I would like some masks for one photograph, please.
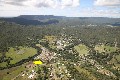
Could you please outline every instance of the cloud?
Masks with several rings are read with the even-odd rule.
[[[53,0],[42,0],[40,1],[34,6],[39,7],[50,7],[55,8],[57,6],[57,2]]]
[[[120,0],[95,0],[94,5],[101,6],[120,6]]]
[[[3,5],[7,4],[17,6],[28,6],[41,7],[53,7],[51,8],[60,7],[64,8],[67,7],[75,7],[79,6],[79,0],[0,0],[0,3],[4,4]]]
[[[1,0],[4,4],[8,4],[12,5],[23,6],[24,4],[22,3],[29,0]]]
[[[80,1],[78,0],[61,0],[61,2],[62,8],[70,6],[72,7],[76,7],[80,5]]]
[[[0,6],[3,6],[3,0],[0,0]]]

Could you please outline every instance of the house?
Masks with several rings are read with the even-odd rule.
[[[25,76],[25,74],[22,74],[22,76]]]
[[[26,68],[31,68],[35,67],[35,66],[31,60],[26,66]]]
[[[34,75],[32,74],[28,76],[29,79],[33,79],[34,77]]]

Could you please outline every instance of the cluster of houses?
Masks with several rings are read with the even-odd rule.
[[[42,49],[42,53],[35,58],[35,59],[39,59],[43,61],[44,62],[49,61],[49,62],[53,59],[57,57],[55,57],[56,53],[52,52],[51,52],[47,49],[43,47],[40,49]]]
[[[57,40],[56,45],[57,45],[57,49],[62,49],[63,50],[66,46],[70,45],[73,40],[72,37],[68,38],[67,37],[65,38],[59,38],[61,39]]]
[[[97,69],[97,73],[98,72],[105,75],[109,76],[116,77],[111,71],[107,70],[101,65],[99,63],[92,59],[86,58],[85,56],[81,56],[82,63],[83,62],[88,62]],[[79,63],[79,65],[80,65],[80,64]]]
[[[68,80],[68,77],[71,77],[71,75],[67,69],[64,63],[63,63],[57,62],[59,63],[51,64],[50,68],[48,68],[50,72],[50,80],[54,80],[52,79],[57,80],[63,79],[64,80],[64,79]]]
[[[27,63],[25,67],[27,70],[23,71],[21,74],[22,77],[25,77],[29,79],[35,79],[37,76],[37,74],[35,70],[36,65],[32,63],[34,62],[31,61]]]

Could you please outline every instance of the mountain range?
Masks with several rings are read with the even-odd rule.
[[[19,15],[21,16],[8,18],[1,17],[0,20],[3,20],[8,22],[12,22],[22,25],[43,25],[56,24],[60,23],[64,24],[64,23],[68,25],[76,25],[91,24],[95,24],[99,25],[103,24],[107,25],[120,26],[120,18],[115,18],[101,17],[69,17],[61,16],[47,15]]]

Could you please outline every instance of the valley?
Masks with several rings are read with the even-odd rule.
[[[97,21],[92,24],[88,23],[82,17],[84,24],[77,22],[79,18],[75,18],[63,19],[67,21],[60,20],[65,17],[57,17],[59,21],[59,23],[48,24],[42,25],[23,25],[11,22],[4,20],[0,19],[0,73],[0,80],[119,80],[120,78],[120,34],[120,26],[114,26],[112,25],[108,26],[108,24],[102,22],[98,24],[97,25]],[[41,19],[41,15],[40,17],[38,17],[41,21],[45,19],[49,20],[48,16]],[[26,18],[29,20],[33,19],[34,16],[29,17],[21,16]],[[40,61],[43,63],[41,64],[34,64],[34,61]],[[113,23],[117,21],[118,23],[119,19],[115,20],[114,20]],[[94,18],[84,18],[88,20]],[[54,18],[52,17],[54,16],[50,17],[50,20]],[[101,18],[98,18],[98,22]],[[108,23],[110,23],[109,21],[108,19]]]

